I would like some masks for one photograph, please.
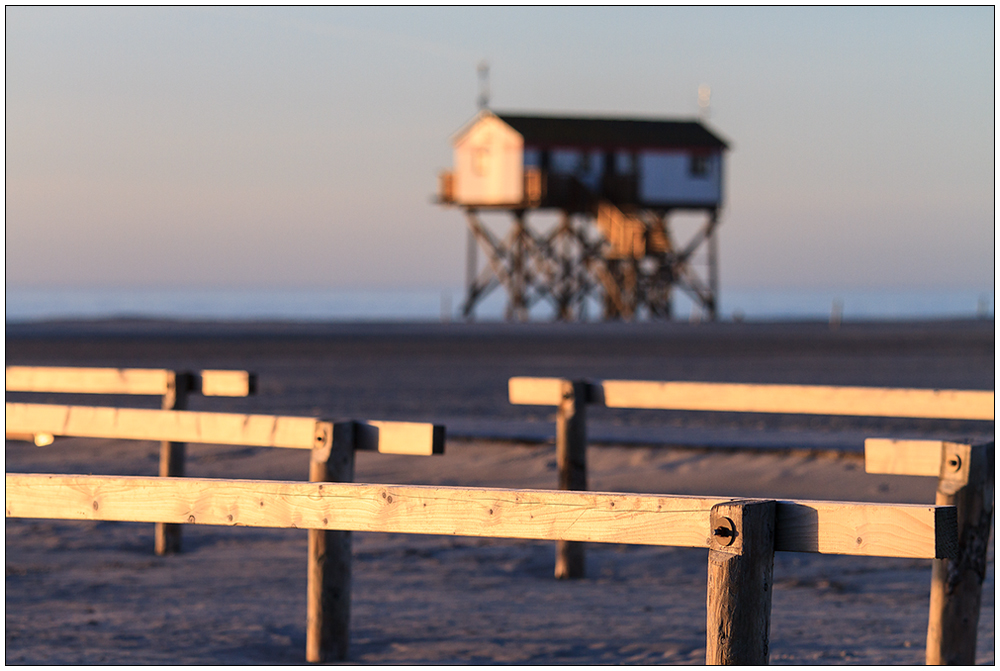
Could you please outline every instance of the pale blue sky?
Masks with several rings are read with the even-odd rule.
[[[722,286],[726,287],[907,288],[958,287],[990,291],[994,278],[994,8],[297,8],[6,8],[6,281],[10,286],[271,287],[454,287],[463,282],[465,231],[461,213],[432,204],[437,172],[451,165],[450,135],[476,112],[476,64],[485,57],[491,65],[492,105],[497,110],[694,117],[699,84],[712,86],[711,126],[731,143],[720,237]]]

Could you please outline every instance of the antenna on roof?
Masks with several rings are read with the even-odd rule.
[[[480,110],[488,109],[489,105],[490,92],[489,83],[489,65],[487,61],[483,60],[478,64],[477,69],[479,87],[478,106]]]
[[[702,121],[707,121],[710,114],[710,106],[711,90],[710,86],[704,84],[698,87],[698,98],[699,116]]]

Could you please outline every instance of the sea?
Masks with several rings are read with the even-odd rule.
[[[92,288],[5,288],[5,314],[6,324],[55,320],[162,319],[205,321],[360,321],[443,322],[463,320],[464,291],[460,288],[346,289]],[[721,288],[719,319],[726,321],[748,321],[980,319],[994,319],[994,291],[969,289],[729,289]],[[496,290],[475,307],[474,318],[478,321],[502,321],[505,316],[507,297],[501,290]],[[684,294],[677,292],[674,299],[674,319],[699,321],[706,317]],[[546,321],[553,317],[553,308],[542,300],[529,311],[531,320]],[[595,301],[584,306],[582,321],[600,321],[601,309]]]

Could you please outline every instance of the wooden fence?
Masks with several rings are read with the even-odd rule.
[[[956,558],[936,559],[933,564],[926,655],[926,664],[974,664],[983,583],[986,577],[989,540],[992,525],[995,470],[994,442],[976,444],[939,441],[868,439],[865,444],[865,469],[869,473],[938,477],[936,504],[956,507],[959,546]]]
[[[161,396],[163,410],[180,410],[188,408],[188,398],[195,394],[220,397],[246,397],[256,393],[257,379],[256,374],[240,370],[204,370],[197,372],[183,372],[161,369],[7,366],[5,372],[7,392],[16,392]],[[160,476],[183,476],[185,469],[185,442],[162,441],[160,447],[159,472]],[[181,547],[181,526],[157,524],[155,531],[155,551],[159,556],[179,551]],[[6,438],[31,441],[40,446],[50,444],[55,438],[51,432],[13,434],[8,426]]]
[[[517,377],[509,379],[509,399],[512,404],[557,406],[556,445],[560,489],[586,491],[586,405],[596,404],[617,408],[862,416],[994,420],[994,392],[986,391],[677,382],[627,381],[574,381],[562,379]],[[958,506],[960,553],[956,560],[943,559],[935,563],[926,655],[928,663],[974,663],[977,628],[969,623],[978,621],[992,513],[994,472],[993,443],[971,444],[875,439],[866,442],[866,472],[939,476],[937,504]],[[561,579],[584,576],[584,549],[579,543],[561,542],[557,544],[555,575]]]
[[[51,435],[253,446],[311,450],[309,478],[311,482],[352,482],[354,473],[354,452],[375,451],[387,454],[432,455],[444,453],[444,426],[423,423],[370,421],[326,421],[313,418],[100,407],[7,403],[5,409],[7,431],[17,434],[47,433]],[[349,607],[351,542],[347,532],[317,530],[309,531],[307,604],[309,611],[307,629],[307,660],[314,661],[338,657],[337,650],[346,649],[347,634],[346,619],[335,614]],[[170,519],[148,520],[160,525],[175,525],[191,521],[185,516],[180,522]]]
[[[157,553],[179,549],[181,523],[309,527],[307,660],[346,659],[350,600],[350,530],[397,531],[556,540],[556,577],[581,577],[584,572],[583,541],[706,547],[742,558],[731,565],[710,561],[709,600],[713,603],[713,585],[727,584],[714,602],[730,604],[709,615],[710,640],[713,621],[741,644],[709,643],[709,659],[723,664],[767,660],[766,624],[742,622],[730,607],[763,584],[759,560],[775,550],[935,558],[927,657],[929,663],[971,663],[974,658],[976,627],[967,624],[978,617],[987,544],[992,517],[993,446],[921,441],[870,440],[866,445],[867,472],[939,476],[937,507],[805,502],[752,502],[708,498],[574,494],[582,499],[547,498],[586,490],[586,404],[599,403],[609,407],[981,419],[993,419],[993,392],[617,381],[591,382],[544,378],[511,378],[509,390],[511,403],[557,406],[557,458],[560,492],[439,488],[429,500],[424,489],[363,485],[371,490],[299,484],[319,489],[283,495],[293,483],[254,484],[265,516],[257,520],[239,500],[257,495],[240,491],[238,481],[223,481],[220,491],[203,489],[209,481],[186,479],[178,486],[171,476],[183,474],[183,445],[188,442],[311,449],[310,482],[351,483],[355,450],[421,455],[440,454],[444,448],[444,427],[421,423],[326,421],[313,418],[17,403],[6,403],[6,437],[33,438],[40,445],[62,436],[160,441],[172,455],[161,462],[161,482],[178,502],[198,490],[211,500],[231,501],[225,519],[213,517],[220,509],[214,503],[207,513],[188,504],[186,514],[128,504],[108,518],[157,523]],[[199,375],[139,369],[63,369],[8,367],[7,388],[11,391],[164,395],[164,406],[185,407],[188,393],[237,396],[253,393],[255,377],[242,371],[202,371]],[[8,476],[8,491],[34,490],[45,477],[49,486],[78,487],[99,481],[76,476]],[[298,507],[309,491],[326,491],[321,498],[340,496],[336,518],[326,508],[321,527]],[[388,521],[367,522],[365,498],[378,489],[385,503],[420,500],[422,508],[395,506]],[[111,501],[129,500],[131,494],[115,489],[147,481],[135,478],[103,478],[94,491],[112,491]],[[558,510],[573,510],[584,523],[562,529]],[[175,546],[162,539],[160,529],[174,529]],[[65,517],[58,502],[43,516]],[[287,519],[270,515],[275,505],[284,506]],[[670,503],[695,506],[684,515]],[[93,512],[108,506],[91,496]],[[125,514],[151,516],[157,519],[121,519]],[[12,512],[9,493],[7,516],[36,516]],[[765,582],[770,608],[770,564]],[[758,585],[753,589],[730,585],[734,582]],[[351,500],[361,508],[339,507]]]
[[[702,497],[476,488],[402,486],[359,484],[22,474],[6,474],[6,517],[204,524],[310,529],[321,541],[342,547],[352,530],[708,548],[707,663],[712,664],[767,664],[774,551],[927,558],[953,558],[957,549],[956,510],[951,506],[725,499]],[[347,656],[350,594],[350,554],[340,553],[310,566],[310,593],[307,628],[308,661],[344,660]],[[330,452],[347,456],[346,441],[333,439]]]

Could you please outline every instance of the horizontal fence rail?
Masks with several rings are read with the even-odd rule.
[[[333,423],[312,418],[301,417],[102,407],[15,403],[5,403],[6,434],[15,436],[45,434],[60,436],[195,443],[302,449],[314,449],[330,439]],[[373,421],[362,423],[361,437],[357,449],[393,454],[427,455],[444,453],[444,427],[427,423]]]
[[[190,388],[185,391],[195,391],[207,396],[242,397],[254,394],[256,385],[256,376],[246,371],[234,370],[203,370],[198,373],[176,373],[170,370],[156,369],[48,367],[8,366],[6,370],[6,390],[24,392],[144,395],[166,395],[176,388],[177,378],[188,379]]]
[[[964,467],[968,468],[967,458],[963,463],[963,453],[968,451],[968,446],[960,443],[936,440],[903,440],[879,438],[867,438],[865,442],[865,473],[943,477],[959,471]]]
[[[587,402],[614,408],[800,414],[983,420],[994,420],[994,392],[990,391],[749,384],[604,380],[588,383]],[[564,401],[564,379],[516,377],[509,380],[509,401],[513,404],[557,406]]]
[[[266,481],[30,474],[6,474],[6,517],[176,523],[433,534],[545,540],[561,540],[709,548],[712,544],[710,516],[712,507],[735,499],[658,495],[338,483],[306,483]],[[781,551],[920,558],[952,557],[957,547],[955,509],[947,506],[799,501],[777,501],[775,550]]]

